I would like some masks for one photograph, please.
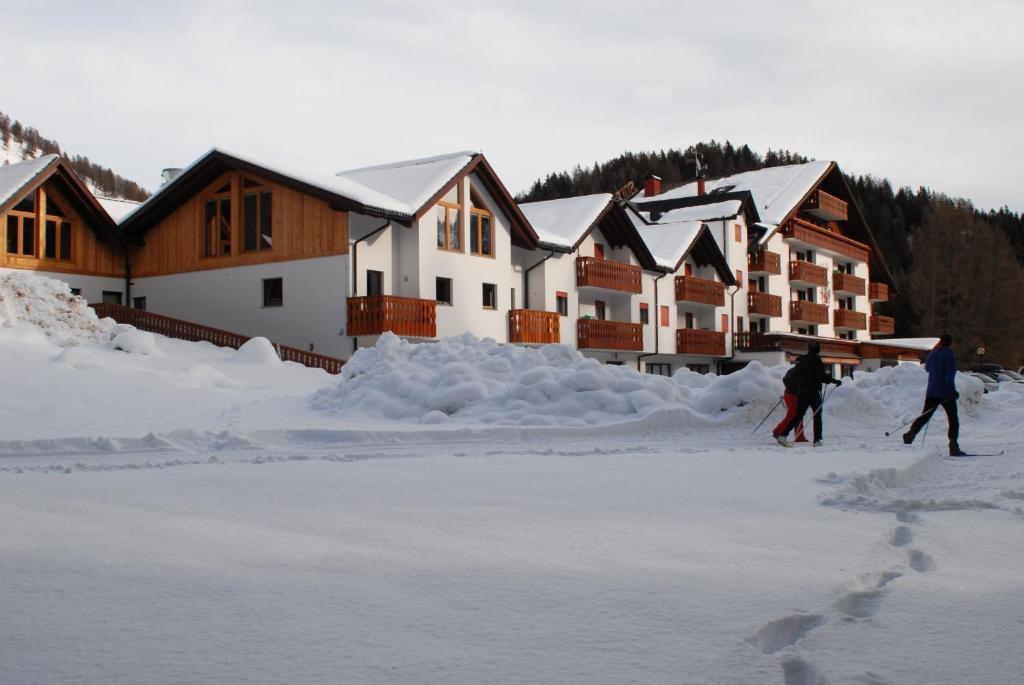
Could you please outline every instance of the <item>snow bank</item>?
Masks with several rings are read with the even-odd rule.
[[[606,365],[584,357],[567,345],[550,345],[535,349],[500,344],[491,339],[480,340],[469,334],[428,344],[412,344],[388,333],[372,348],[360,349],[343,368],[341,381],[314,394],[313,408],[330,413],[373,416],[436,423],[452,420],[507,425],[591,425],[645,416],[658,409],[679,408],[716,418],[741,406],[776,401],[783,389],[778,377],[756,362],[736,374],[719,378],[683,371],[673,378],[641,374],[627,367]]]
[[[84,299],[71,293],[69,285],[62,281],[26,272],[16,272],[0,275],[0,329],[24,323],[30,324],[41,330],[53,344],[64,347],[93,343],[105,343],[110,341],[115,325],[111,320],[100,320]]]
[[[854,376],[854,388],[840,387],[829,401],[838,410],[857,412],[867,417],[882,411],[901,423],[911,420],[921,412],[926,392],[928,375],[923,366],[915,364],[902,364],[894,367],[887,367],[871,372],[855,371]],[[959,405],[962,411],[975,417],[982,404],[984,391],[982,383],[975,378],[962,374],[956,374],[956,387],[960,394]]]
[[[163,353],[158,349],[155,336],[151,333],[132,328],[116,335],[113,341],[113,345],[115,349],[130,353],[157,356],[162,356]]]
[[[266,337],[254,337],[242,345],[232,356],[231,361],[235,363],[263,366],[281,366],[282,363],[273,345]]]

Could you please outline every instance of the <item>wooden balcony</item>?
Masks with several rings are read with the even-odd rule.
[[[790,303],[790,320],[795,323],[800,322],[814,324],[829,324],[829,314],[827,305],[807,301],[797,300]]]
[[[552,312],[522,309],[509,310],[509,322],[508,339],[510,343],[543,344],[560,343],[560,315],[556,312]]]
[[[870,254],[869,246],[837,233],[800,219],[792,219],[783,226],[781,234],[785,239],[795,240],[860,262],[867,262]]]
[[[677,276],[675,280],[676,300],[680,302],[685,302],[715,306],[725,306],[725,283],[689,276]]]
[[[782,317],[782,297],[762,292],[752,291],[748,293],[748,314],[752,316],[757,315],[772,317]]]
[[[641,352],[643,348],[643,324],[636,323],[591,319],[577,319],[577,348],[582,349],[593,349]]]
[[[724,332],[693,329],[678,329],[676,333],[677,354],[690,355],[700,355],[725,357],[725,336]]]
[[[810,195],[801,210],[824,221],[846,221],[848,217],[848,203],[834,196],[819,189]]]
[[[867,317],[865,313],[854,310],[838,308],[834,310],[834,327],[837,328],[859,330],[867,330]]]
[[[878,315],[872,315],[870,322],[870,333],[878,335],[892,335],[895,331],[895,321],[893,317]]]
[[[833,292],[859,296],[864,296],[866,293],[866,281],[862,278],[846,273],[835,271],[833,274]]]
[[[349,298],[347,313],[347,334],[351,336],[378,335],[389,331],[401,336],[428,338],[436,337],[436,301],[420,299],[380,295]]]
[[[868,296],[870,302],[885,302],[889,300],[889,288],[887,284],[873,282],[869,284]]]
[[[781,275],[781,256],[777,253],[763,250],[758,252],[748,255],[748,272],[752,275],[758,274]]]
[[[577,287],[594,287],[638,294],[642,292],[642,269],[638,266],[612,260],[589,257],[578,257],[576,261]]]
[[[827,271],[825,268],[809,262],[797,260],[789,261],[789,278],[791,283],[804,284],[815,286],[825,286],[827,283]]]

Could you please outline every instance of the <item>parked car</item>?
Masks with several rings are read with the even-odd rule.
[[[976,378],[982,382],[984,393],[987,393],[995,391],[999,389],[999,383],[995,379],[988,375],[978,372],[966,371],[962,374]]]
[[[999,364],[991,363],[982,363],[971,366],[971,372],[984,375],[992,379],[997,382],[1003,382],[1024,383],[1024,377],[1011,370],[1003,369]]]

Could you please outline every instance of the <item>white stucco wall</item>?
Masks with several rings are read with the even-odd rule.
[[[101,294],[105,291],[122,293],[122,304],[132,304],[125,300],[126,283],[124,278],[116,277],[109,277],[20,269],[5,267],[0,267],[0,274],[16,272],[21,273],[28,271],[37,275],[64,281],[72,288],[80,290],[80,294],[88,303],[100,303],[103,299]],[[132,296],[140,294],[133,291]]]
[[[351,340],[344,334],[346,297],[350,285],[347,256],[334,256],[134,279],[132,297],[146,296],[149,311],[251,336],[264,336],[275,342],[305,349],[312,343],[316,352],[343,358],[351,355]],[[283,306],[263,307],[263,279],[283,278]]]

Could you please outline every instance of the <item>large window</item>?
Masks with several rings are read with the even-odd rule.
[[[212,194],[205,199],[204,206],[204,257],[222,256],[231,254],[232,229],[231,216],[231,182],[227,181]]]
[[[243,251],[250,251],[266,250],[271,249],[273,244],[272,221],[272,193],[269,186],[253,179],[242,177],[243,241]]]
[[[6,224],[7,234],[7,252],[14,255],[37,256],[36,243],[36,192],[33,192],[10,210],[7,216]]]
[[[469,237],[471,254],[494,256],[494,228],[493,215],[482,202],[474,191],[471,191],[470,228]]]
[[[437,207],[437,245],[439,249],[462,252],[461,241],[461,209],[458,204],[441,201]]]
[[[72,226],[66,214],[52,197],[47,196],[45,208],[46,212],[45,219],[44,254],[45,258],[68,261],[72,260]]]

